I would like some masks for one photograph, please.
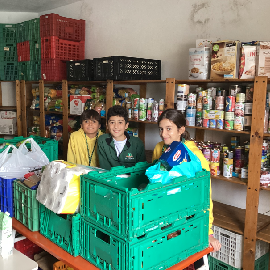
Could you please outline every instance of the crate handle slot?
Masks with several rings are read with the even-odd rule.
[[[108,244],[110,244],[110,236],[106,234],[99,230],[97,230],[96,233],[96,237],[100,239],[104,242]]]
[[[161,227],[161,230],[164,230],[172,226],[173,224],[171,222],[171,224]]]
[[[186,220],[188,220],[194,217],[196,215],[194,214],[192,215],[191,215],[187,217],[186,216]]]
[[[141,239],[146,237],[146,234],[142,235],[138,237],[137,238],[137,239]]]
[[[228,266],[224,264],[220,263],[219,262],[219,266],[222,266],[223,269],[228,269]]]
[[[174,238],[179,236],[180,234],[181,236],[181,230],[178,230],[174,232],[167,235],[167,240],[170,240]]]

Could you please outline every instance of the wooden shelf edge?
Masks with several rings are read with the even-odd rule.
[[[202,127],[190,126],[186,126],[186,128],[200,129],[205,130],[216,131],[221,132],[236,133],[245,134],[249,134],[249,136],[251,132],[247,131],[238,131],[234,130],[218,129],[210,128]],[[270,134],[269,135],[270,137]]]
[[[215,179],[224,181],[234,183],[236,184],[247,185],[247,183],[242,181],[241,179],[236,177],[232,177],[228,178],[221,175],[217,176],[215,176],[211,175],[211,179]]]
[[[0,111],[16,111],[17,109],[17,107],[15,106],[0,106]]]
[[[237,82],[242,83],[253,83],[255,79],[225,79],[215,80],[210,79],[206,80],[176,80],[175,83],[178,84],[193,84],[193,85],[205,83],[233,83]]]

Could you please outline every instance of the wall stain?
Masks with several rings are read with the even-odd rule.
[[[81,4],[80,17],[82,19],[87,20],[86,27],[87,28],[93,28],[94,23],[93,22],[90,18],[93,13],[93,11],[92,6],[91,8],[87,2],[87,0],[83,1],[81,1],[82,5]]]
[[[196,25],[203,25],[207,24],[210,20],[210,18],[202,16],[200,16],[206,13],[207,13],[209,7],[209,3],[207,2],[203,2],[205,3],[197,4],[192,5],[192,9],[190,17],[191,22]]]

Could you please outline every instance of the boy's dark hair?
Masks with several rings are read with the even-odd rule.
[[[81,125],[84,120],[95,120],[99,122],[100,125],[101,123],[101,117],[99,113],[95,110],[93,109],[89,109],[91,110],[87,110],[83,111],[83,112],[80,117],[80,123]]]
[[[159,116],[157,124],[158,122],[158,126],[162,119],[167,119],[174,123],[177,127],[178,129],[186,126],[186,119],[183,113],[181,113],[174,109],[167,109]],[[190,140],[190,135],[188,131],[185,131],[181,136],[181,141],[182,139],[189,140]]]
[[[127,110],[123,107],[119,105],[116,105],[108,109],[107,116],[107,123],[109,122],[110,118],[110,117],[115,116],[123,117],[125,121],[126,124],[128,121],[128,114]]]

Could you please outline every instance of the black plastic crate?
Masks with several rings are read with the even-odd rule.
[[[108,79],[113,80],[161,80],[161,60],[157,60],[140,58],[121,56],[111,56],[113,57],[94,58],[94,80],[106,80]]]
[[[87,81],[94,80],[94,71],[93,60],[85,59],[86,60],[68,61],[67,62],[67,80],[72,81]]]

